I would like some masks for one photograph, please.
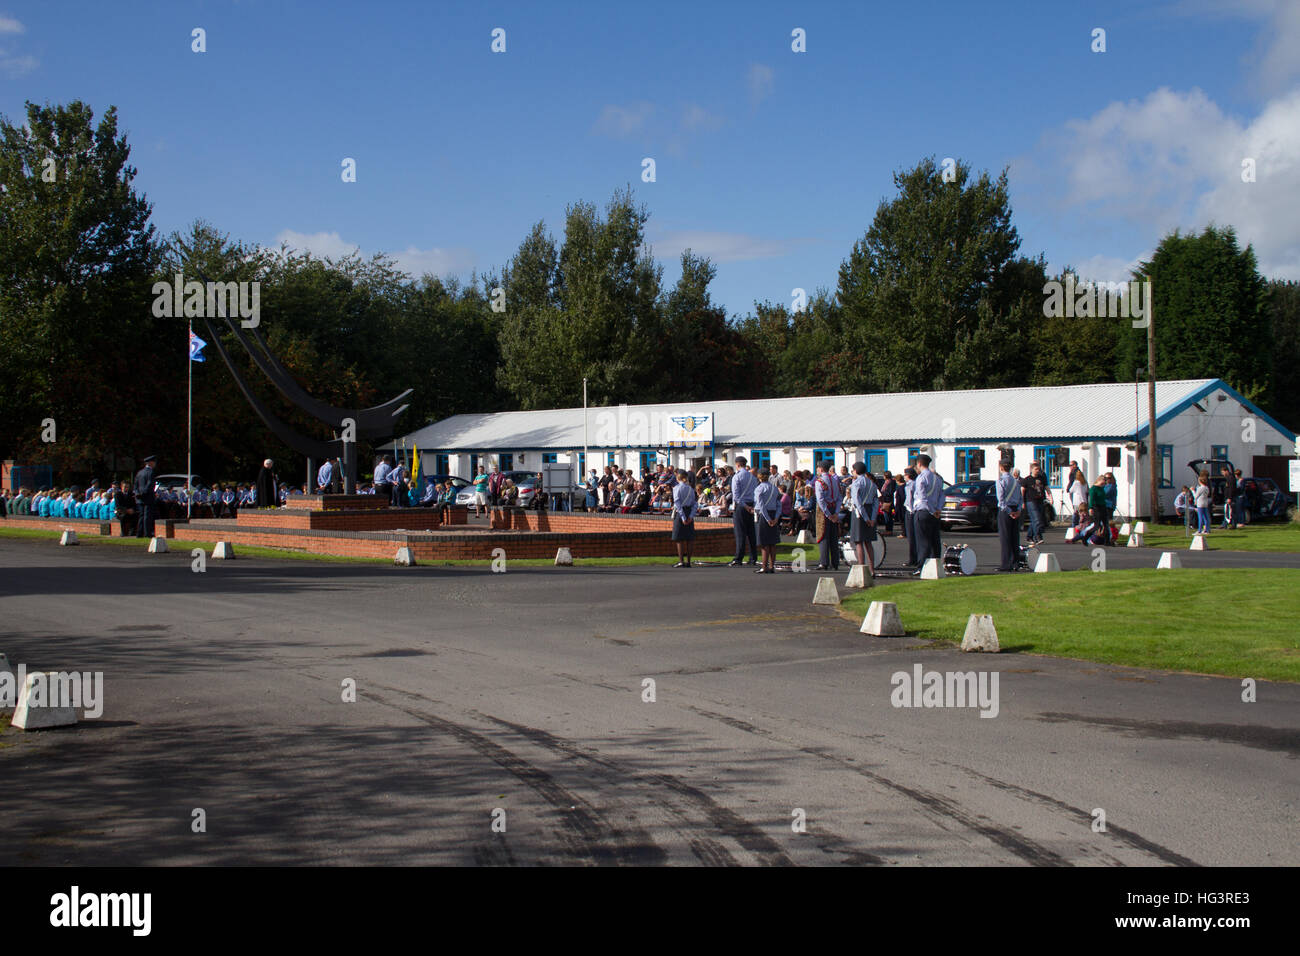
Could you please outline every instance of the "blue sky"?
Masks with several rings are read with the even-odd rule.
[[[1057,3],[600,3],[210,2],[121,3],[0,0],[0,112],[20,121],[25,100],[116,105],[158,227],[164,234],[200,217],[242,240],[276,246],[283,239],[322,254],[387,251],[413,273],[460,274],[502,266],[538,218],[560,236],[565,205],[581,198],[601,204],[626,183],[649,208],[648,238],[671,283],[684,245],[711,257],[719,268],[713,296],[734,314],[749,312],[755,300],[790,301],[793,288],[834,288],[840,263],[869,226],[879,200],[894,195],[891,174],[928,156],[957,158],[994,173],[1009,165],[1014,215],[1025,251],[1106,281],[1119,279],[1171,229],[1231,224],[1256,249],[1265,275],[1300,279],[1300,1]],[[344,157],[357,160],[357,182],[340,180]],[[206,30],[206,53],[190,50],[195,27]],[[806,30],[806,53],[791,51],[794,28]],[[644,157],[655,159],[656,182],[641,182]],[[1106,52],[1092,52],[1094,27],[1106,30]],[[505,29],[506,52],[490,51],[496,27]],[[1255,182],[1243,183],[1241,162],[1255,159]]]

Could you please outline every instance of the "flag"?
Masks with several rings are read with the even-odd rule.
[[[207,343],[190,330],[189,335],[189,353],[191,361],[204,362],[207,358],[202,354],[202,350]]]
[[[418,446],[414,446],[411,471],[411,486],[414,492],[417,496],[423,493]]]

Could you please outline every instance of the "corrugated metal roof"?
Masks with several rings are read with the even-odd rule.
[[[627,414],[641,413],[653,419],[671,413],[714,412],[716,444],[745,446],[892,445],[907,443],[1054,439],[1129,438],[1146,420],[1147,386],[1123,383],[1086,385],[767,399],[743,401],[688,402],[627,406]],[[552,449],[563,451],[584,446],[583,408],[564,409],[457,415],[429,425],[398,439],[395,444],[438,450]],[[1201,379],[1157,382],[1157,413],[1158,419],[1219,380]],[[587,408],[588,447],[619,447],[596,441],[607,413],[619,416],[619,406]],[[633,442],[628,447],[654,447],[654,442]]]

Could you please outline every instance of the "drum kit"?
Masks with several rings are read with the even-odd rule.
[[[977,564],[975,552],[971,547],[965,544],[947,547],[944,554],[943,565],[945,574],[974,575]]]

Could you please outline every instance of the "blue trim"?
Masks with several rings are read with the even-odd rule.
[[[1184,400],[1162,415],[1158,416],[1156,421],[1157,427],[1172,419],[1195,403],[1219,390],[1223,391],[1249,409],[1252,414],[1260,418],[1294,442],[1297,434],[1286,428],[1247,399],[1221,379],[1216,379]],[[1149,423],[1139,428],[1134,437],[1138,439],[1145,437],[1149,431]]]

